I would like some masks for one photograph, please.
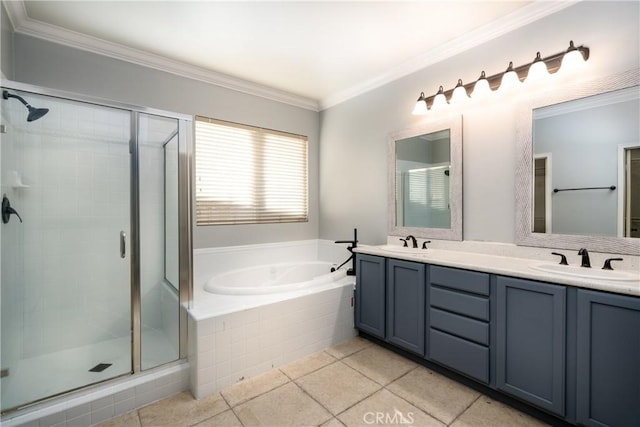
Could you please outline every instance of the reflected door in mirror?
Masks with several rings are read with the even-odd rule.
[[[533,113],[534,200],[532,232],[588,236],[637,237],[640,220],[638,209],[638,161],[636,152],[640,145],[640,104],[637,87],[633,87],[535,109]]]

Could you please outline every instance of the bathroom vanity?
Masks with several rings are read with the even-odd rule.
[[[546,272],[533,268],[529,259],[434,249],[423,251],[406,248],[364,246],[357,249],[357,274],[355,322],[357,330],[471,379],[478,383],[517,399],[573,424],[596,426],[640,426],[640,272],[637,279],[618,280],[594,279]]]

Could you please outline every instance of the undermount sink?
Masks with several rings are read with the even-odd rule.
[[[386,244],[388,245],[381,245],[376,248],[380,248],[379,249],[391,252],[402,253],[421,253],[419,252],[424,250],[423,249],[417,248],[407,247],[396,245],[390,245]]]
[[[635,274],[630,272],[613,270],[605,270],[598,268],[589,268],[556,264],[535,264],[530,266],[532,269],[544,272],[561,275],[602,280],[621,281],[640,281],[640,274]]]

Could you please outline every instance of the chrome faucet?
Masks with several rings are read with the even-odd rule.
[[[581,248],[578,253],[582,258],[581,263],[581,267],[591,268],[590,260],[588,250],[585,248]]]
[[[409,241],[409,239],[412,243],[412,247],[414,248],[418,248],[418,244],[416,239],[413,235],[409,235],[406,237],[406,241]]]

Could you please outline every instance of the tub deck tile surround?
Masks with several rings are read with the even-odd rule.
[[[422,366],[413,365],[385,386],[346,364],[346,359],[358,360],[358,355],[376,354],[376,365],[398,365],[397,355],[386,351],[377,345],[357,337],[326,350],[290,363],[261,376],[246,380],[206,399],[195,400],[186,392],[144,407],[103,423],[98,427],[153,427],[155,422],[171,420],[173,427],[252,426],[325,426],[329,427],[377,425],[402,425],[476,427],[531,427],[544,426],[542,422],[440,375]],[[360,394],[348,402],[340,402],[340,392],[334,402],[326,397],[336,393],[334,386],[345,378],[345,372],[370,387],[356,387]],[[368,372],[371,376],[380,377],[372,365]],[[409,425],[401,423],[413,420]],[[226,397],[236,396],[235,400]]]

